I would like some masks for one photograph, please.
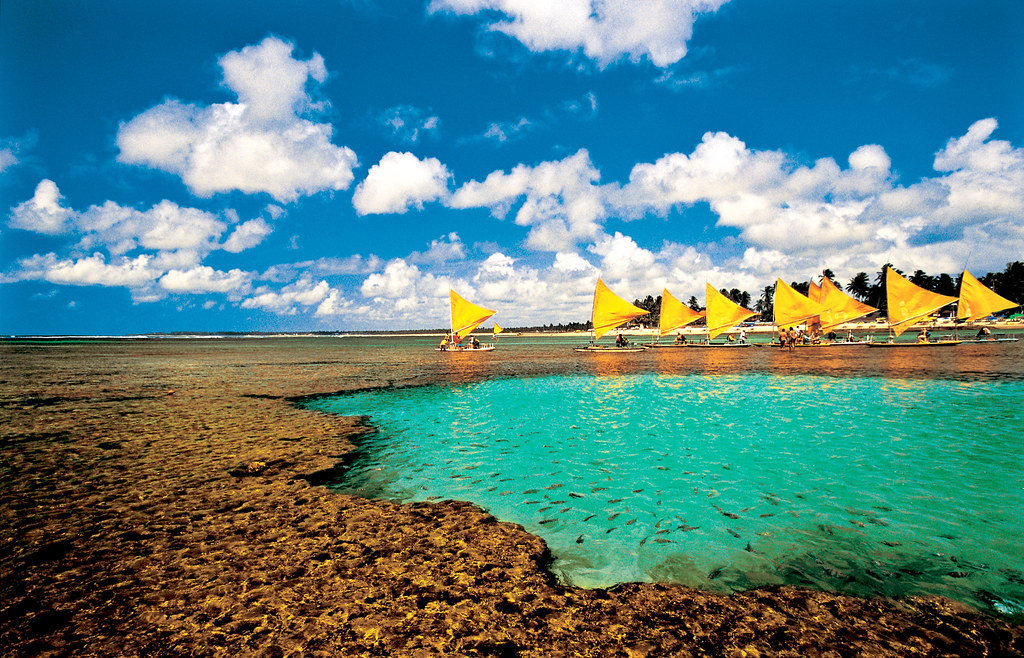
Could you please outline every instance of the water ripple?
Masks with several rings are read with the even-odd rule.
[[[404,501],[466,499],[543,537],[556,557],[555,570],[564,581],[583,586],[606,586],[625,581],[660,580],[723,591],[773,584],[797,584],[860,595],[938,593],[1011,615],[1024,611],[1024,558],[1016,546],[1024,503],[1021,480],[1024,451],[1018,438],[1024,382],[830,377],[757,373],[746,375],[564,375],[490,380],[471,384],[379,390],[308,401],[306,405],[340,414],[367,415],[379,431],[366,437],[341,488],[352,493]]]

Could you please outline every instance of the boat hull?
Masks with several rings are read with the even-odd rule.
[[[646,348],[642,346],[636,347],[593,346],[587,346],[585,347],[576,347],[572,349],[577,352],[608,353],[630,353],[643,352]]]
[[[983,344],[987,343],[1016,342],[1020,340],[1017,338],[996,338],[992,339],[962,339],[961,342],[966,343],[971,343],[973,344],[978,343]]]
[[[482,346],[478,348],[456,348],[442,349],[439,347],[434,348],[434,351],[453,353],[467,353],[486,352],[495,350],[495,346]]]
[[[880,348],[901,348],[924,347],[943,347],[961,344],[964,341],[956,340],[944,340],[942,341],[920,342],[914,342],[872,343],[867,344],[869,347]]]

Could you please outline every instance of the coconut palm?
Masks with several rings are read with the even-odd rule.
[[[859,300],[866,303],[871,293],[871,286],[869,276],[866,272],[859,272],[850,280],[846,287],[846,291]]]

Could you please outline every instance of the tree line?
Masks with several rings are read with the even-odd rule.
[[[947,274],[930,275],[919,269],[908,275],[888,262],[873,278],[866,272],[858,272],[844,286],[836,277],[831,269],[825,268],[818,278],[819,282],[828,279],[839,288],[857,300],[886,312],[885,276],[889,267],[915,284],[927,290],[949,296],[958,296],[962,273],[955,276]],[[1024,303],[1024,262],[1015,261],[1008,264],[1002,272],[989,273],[977,278],[985,285],[1007,299]],[[758,313],[760,321],[773,322],[775,284],[764,287],[755,302],[749,292],[734,289],[721,288],[720,292],[735,303]],[[659,321],[662,296],[649,295],[645,298],[633,300],[633,305],[648,311],[650,315],[630,321],[626,326],[637,326]],[[805,296],[808,292],[812,281],[790,282],[793,288]],[[685,303],[692,309],[698,311],[704,310],[694,295]],[[1001,314],[1015,313],[1020,309],[1009,309]]]

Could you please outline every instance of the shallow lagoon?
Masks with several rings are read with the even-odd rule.
[[[564,356],[565,343],[526,340],[487,355],[443,355],[430,385],[388,387],[314,399],[306,404],[335,414],[366,415],[377,432],[367,437],[339,488],[362,495],[405,501],[466,499],[545,538],[556,559],[553,569],[567,583],[598,587],[634,580],[670,581],[713,590],[736,590],[780,582],[861,595],[940,594],[1004,614],[1019,616],[1024,598],[1024,558],[1017,547],[1024,501],[1019,409],[1024,380],[1019,374],[1018,344],[958,347],[956,352],[912,356],[865,348],[841,348],[846,353],[813,356],[758,348],[721,356],[713,350],[674,350],[636,355]],[[396,354],[425,349],[408,341],[392,345]]]

